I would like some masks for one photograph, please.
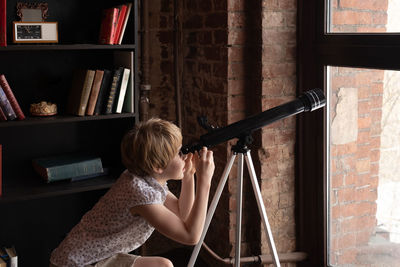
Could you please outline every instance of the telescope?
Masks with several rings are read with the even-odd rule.
[[[237,137],[244,145],[252,143],[252,139],[251,135],[254,131],[274,122],[302,112],[311,112],[326,105],[326,99],[324,93],[321,89],[313,89],[303,93],[299,97],[292,101],[283,104],[236,122],[224,127],[216,128],[208,124],[206,117],[199,117],[199,124],[209,132],[201,136],[198,142],[188,145],[183,146],[181,150],[184,154],[200,151],[203,146],[209,148]]]
[[[203,242],[212,218],[226,182],[228,178],[236,157],[238,157],[237,170],[236,207],[235,252],[234,267],[239,267],[241,260],[241,229],[243,182],[243,166],[245,161],[246,163],[258,208],[266,233],[268,244],[275,266],[280,267],[280,263],[279,258],[274,241],[271,228],[268,220],[265,207],[257,177],[251,156],[250,149],[246,146],[252,143],[253,139],[251,135],[254,131],[274,122],[302,112],[310,112],[325,106],[326,100],[324,93],[321,89],[312,89],[301,94],[297,99],[267,110],[255,115],[220,128],[211,126],[207,121],[206,117],[199,118],[199,124],[209,132],[201,136],[198,142],[190,145],[184,145],[181,150],[184,154],[197,152],[203,147],[211,147],[227,141],[234,138],[239,138],[238,142],[232,147],[232,154],[225,167],[208,210],[202,234],[199,241],[193,251],[187,267],[193,267]]]

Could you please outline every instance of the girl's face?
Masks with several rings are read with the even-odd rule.
[[[185,161],[186,155],[185,155],[180,152],[175,155],[175,156],[169,163],[166,167],[162,172],[161,177],[166,180],[179,180],[183,179],[184,175],[185,167]]]

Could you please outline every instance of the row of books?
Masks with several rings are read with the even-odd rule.
[[[127,3],[109,8],[103,10],[101,23],[99,37],[99,44],[121,44],[132,7],[132,3]]]
[[[0,267],[17,267],[18,265],[18,256],[16,252],[15,247],[2,247],[4,248],[0,248]]]
[[[107,69],[99,70],[101,69],[95,70],[90,69],[77,71],[74,76],[67,105],[67,113],[80,116],[118,113],[122,113],[122,111],[129,113],[133,113],[132,94],[133,96],[133,81],[134,77],[129,68],[119,67],[112,71]]]
[[[25,119],[25,116],[7,80],[4,74],[0,74],[0,121],[5,121],[19,119],[17,120],[21,120]]]

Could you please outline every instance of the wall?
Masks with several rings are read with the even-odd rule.
[[[296,0],[251,1],[233,0],[223,1],[201,0],[196,1],[180,1],[178,13],[182,23],[183,49],[182,53],[183,73],[179,78],[183,85],[181,94],[182,100],[182,127],[186,143],[206,132],[197,125],[196,119],[197,115],[206,115],[214,125],[224,126],[293,99],[296,93]],[[255,140],[251,147],[256,173],[261,185],[262,193],[278,252],[289,252],[295,250],[294,179],[295,118],[289,118],[265,127],[253,135]],[[150,96],[151,106],[150,113],[170,120],[176,120],[174,81],[173,48],[173,2],[158,0],[151,3],[151,76],[152,90]],[[222,257],[234,256],[234,247],[236,191],[236,169],[235,167],[224,190],[205,242]],[[245,256],[269,253],[256,204],[249,181],[246,174],[244,186],[244,192],[242,252]],[[233,140],[226,144],[222,144],[214,148],[216,161],[216,172],[212,189],[214,190],[228,158],[231,154],[230,150]]]

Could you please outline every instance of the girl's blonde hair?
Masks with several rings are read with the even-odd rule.
[[[175,156],[178,152],[182,143],[182,137],[181,130],[173,123],[157,118],[152,118],[147,121],[138,123],[133,129],[126,133],[121,143],[121,152],[122,162],[129,171],[138,176],[149,176],[155,169],[159,168],[164,169]]]

